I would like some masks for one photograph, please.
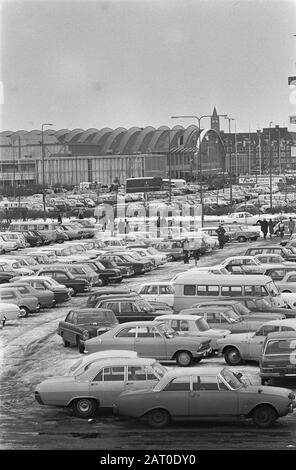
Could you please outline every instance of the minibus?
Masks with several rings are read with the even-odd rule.
[[[284,307],[286,304],[274,282],[270,277],[263,275],[234,275],[208,274],[207,272],[201,271],[201,272],[190,270],[177,277],[174,285],[175,289],[174,300],[174,310],[178,312],[183,309],[189,308],[194,304],[208,300],[213,302],[214,298],[221,299],[228,297],[238,299],[243,296],[266,297],[273,306]]]

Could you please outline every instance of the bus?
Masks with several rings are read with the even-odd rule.
[[[272,306],[285,307],[285,302],[274,282],[269,276],[261,275],[221,275],[193,272],[190,270],[178,276],[174,285],[175,289],[174,300],[174,310],[178,312],[183,309],[189,308],[194,304],[206,301],[219,300],[231,297],[238,300],[242,296],[263,297],[267,297]]]

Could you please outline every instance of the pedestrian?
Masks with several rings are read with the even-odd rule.
[[[293,233],[295,228],[295,222],[292,218],[292,217],[289,218],[288,227],[290,235],[291,237]]]
[[[157,238],[161,237],[160,236],[160,231],[161,221],[160,216],[158,216],[156,224],[157,226]]]
[[[225,234],[226,232],[221,223],[216,231],[216,232],[218,235],[219,249],[223,249],[225,242]]]
[[[197,263],[197,262],[200,258],[200,245],[199,241],[196,240],[194,243],[193,248],[193,257],[195,264],[196,267]]]
[[[127,219],[125,219],[125,233],[128,234],[130,233],[130,229],[129,222],[128,223]]]
[[[273,227],[274,229],[274,225],[272,219],[269,219],[268,224],[269,231],[270,237],[271,239],[272,237],[272,236],[274,232]]]
[[[57,218],[57,222],[60,224],[62,224],[62,217],[60,213],[59,213]]]
[[[268,226],[268,221],[267,223],[266,219],[263,219],[262,223],[261,221],[261,230],[263,234],[264,239],[266,239],[267,234],[269,225]]]
[[[189,264],[189,253],[190,247],[189,243],[188,238],[186,238],[183,243],[184,262],[184,264]]]
[[[281,221],[280,221],[278,230],[279,230],[281,240],[282,239],[284,238],[285,226],[283,222]]]

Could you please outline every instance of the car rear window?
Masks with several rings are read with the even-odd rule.
[[[294,339],[288,340],[282,339],[284,340],[269,340],[266,346],[265,353],[266,354],[290,354],[296,350],[296,335]]]

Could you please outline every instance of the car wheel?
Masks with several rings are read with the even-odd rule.
[[[29,311],[27,307],[23,306],[20,306],[22,307],[18,307],[20,308],[20,312],[19,317],[28,317],[29,313]]]
[[[98,282],[98,286],[103,287],[107,285],[107,283],[106,279],[102,278],[100,278]]]
[[[73,413],[74,411],[75,416],[82,418],[90,418],[94,416],[96,412],[97,408],[97,403],[95,400],[87,398],[82,398],[75,400],[72,405]]]
[[[241,243],[242,242],[246,242],[247,241],[246,237],[242,236],[239,236],[237,239],[237,241]]]
[[[229,348],[225,351],[224,355],[224,358],[227,364],[233,366],[238,365],[242,363],[242,359],[239,351],[235,348]]]
[[[258,427],[262,428],[266,428],[272,426],[278,417],[278,415],[276,411],[271,406],[267,405],[259,405],[252,413],[252,420],[254,424]]]
[[[190,352],[186,351],[179,351],[176,355],[175,359],[176,359],[177,364],[182,367],[186,367],[190,365],[192,363],[193,359],[192,355]]]
[[[166,410],[162,409],[156,409],[147,413],[147,415],[145,416],[150,427],[157,428],[163,428],[167,426],[170,422],[170,416],[169,414]]]
[[[63,338],[63,343],[64,347],[69,347],[70,346],[70,342],[66,340]]]

